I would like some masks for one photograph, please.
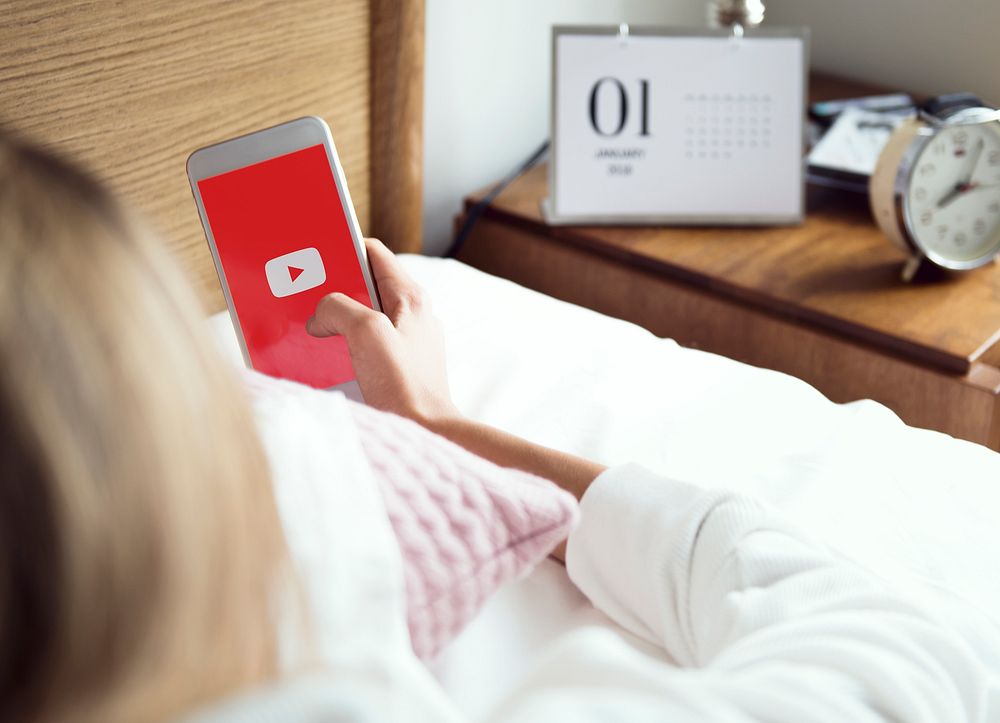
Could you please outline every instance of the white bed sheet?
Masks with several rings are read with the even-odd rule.
[[[611,464],[638,462],[657,472],[708,487],[725,486],[764,499],[822,540],[873,569],[947,617],[947,599],[957,596],[970,603],[973,613],[951,621],[1000,668],[1000,577],[993,572],[1000,538],[1000,454],[935,432],[907,427],[888,409],[869,400],[837,406],[801,380],[660,340],[639,327],[544,296],[450,260],[403,255],[402,263],[428,294],[445,327],[450,378],[456,403],[469,415],[538,442]],[[478,716],[508,691],[541,648],[567,630],[586,624],[612,625],[576,591],[559,565],[548,560],[524,580],[506,586],[433,666],[434,673],[466,713]],[[228,316],[219,314],[211,322],[227,353],[240,362]],[[635,646],[658,655],[635,638]]]

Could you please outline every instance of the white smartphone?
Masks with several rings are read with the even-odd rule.
[[[360,397],[345,340],[338,336],[320,339],[309,336],[304,327],[322,297],[334,291],[344,293],[374,309],[381,311],[359,225],[328,125],[318,117],[305,117],[197,150],[187,160],[187,174],[246,364],[268,375],[294,380],[318,388],[338,388],[353,397]]]

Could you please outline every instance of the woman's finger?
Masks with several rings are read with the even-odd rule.
[[[378,313],[347,295],[340,293],[332,293],[323,297],[318,304],[315,313],[306,323],[306,330],[310,335],[318,337],[326,337],[339,334],[349,335],[362,324],[371,322],[369,317]]]
[[[377,239],[366,239],[366,246],[383,310],[396,326],[403,316],[417,311],[426,304],[422,291],[419,285],[406,274],[394,254]]]
[[[379,239],[371,238],[365,238],[366,248],[376,284],[381,290],[383,286],[392,286],[402,288],[410,288],[416,286],[415,282],[410,278],[402,268],[393,252],[386,247]]]

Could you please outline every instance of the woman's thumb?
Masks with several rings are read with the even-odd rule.
[[[379,313],[343,293],[332,293],[323,297],[318,304],[315,313],[306,323],[306,329],[309,334],[316,337],[325,337],[341,334],[347,336],[351,335],[352,331],[360,325],[369,321],[369,316]]]

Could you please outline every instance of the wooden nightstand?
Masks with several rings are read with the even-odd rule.
[[[682,344],[798,376],[838,403],[867,397],[884,403],[911,425],[935,429],[1000,450],[1000,266],[992,265],[966,274],[913,285],[903,284],[899,274],[904,258],[874,226],[865,196],[809,187],[806,223],[796,227],[747,228],[549,227],[544,222],[538,205],[547,194],[547,170],[540,166],[502,192],[478,222],[459,256],[464,262],[542,292],[634,322]],[[868,89],[820,77],[813,82],[814,99],[858,95]],[[478,193],[466,200],[466,211],[482,196]]]

